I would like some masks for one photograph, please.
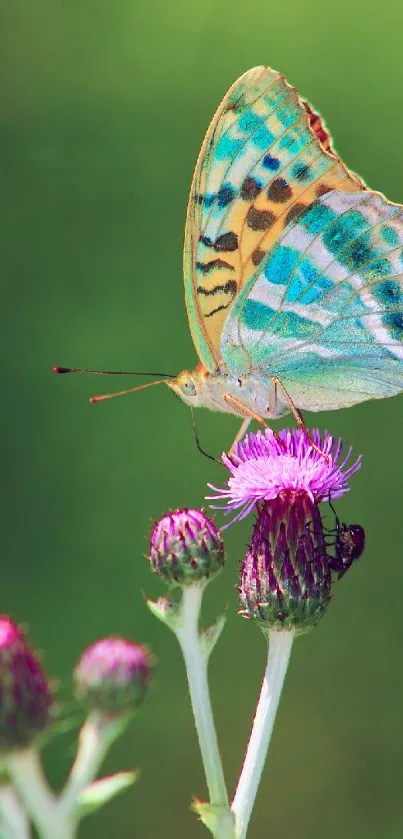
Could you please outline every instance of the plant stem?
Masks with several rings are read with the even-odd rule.
[[[29,822],[22,804],[14,788],[9,784],[2,784],[0,787],[0,836],[6,839],[30,839],[31,833]]]
[[[250,818],[267,754],[279,701],[289,661],[294,635],[292,631],[273,631],[269,632],[269,645],[267,663],[258,704],[242,770],[231,808],[236,820],[236,839],[245,839]]]
[[[204,583],[184,587],[181,605],[180,621],[175,630],[184,657],[191,700],[208,790],[211,804],[224,807],[228,807],[228,797],[218,745],[210,699],[207,674],[208,660],[208,655],[203,651],[198,626]]]
[[[12,753],[7,758],[7,768],[13,783],[21,800],[32,819],[42,839],[74,839],[76,834],[75,827],[68,818],[58,812],[57,799],[50,789],[44,777],[38,754],[34,747]]]
[[[101,764],[111,744],[121,731],[122,720],[106,716],[94,711],[87,719],[82,728],[80,733],[78,751],[67,782],[58,802],[58,811],[66,816],[74,813],[80,794],[94,779]]]

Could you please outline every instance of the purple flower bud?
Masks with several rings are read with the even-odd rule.
[[[185,509],[169,513],[153,526],[150,539],[150,560],[154,573],[163,577],[168,581],[184,585],[191,584],[210,577],[217,573],[224,565],[224,549],[221,535],[212,520],[208,518],[202,510],[192,509]]]
[[[38,658],[30,647],[24,635],[17,625],[4,615],[0,619],[0,751],[4,753],[29,746],[39,734],[45,730],[50,722],[52,701],[52,694],[50,686]]]
[[[94,643],[85,650],[76,668],[74,675],[78,697],[84,700],[88,705],[96,710],[113,715],[127,712],[140,706],[144,700],[149,684],[152,672],[152,661],[149,653],[145,647],[120,637],[108,637]]]
[[[263,502],[259,508],[252,536],[252,540],[242,567],[239,592],[243,615],[255,619],[265,632],[271,629],[305,631],[315,625],[327,608],[331,594],[331,578],[321,517],[317,505],[305,491],[283,491],[275,499]]]

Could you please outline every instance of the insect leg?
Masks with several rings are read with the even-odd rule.
[[[259,415],[254,412],[248,407],[247,407],[230,394],[223,394],[223,398],[231,407],[235,409],[235,413],[246,418],[250,421],[253,419],[259,423],[265,426],[267,425],[264,419]]]
[[[244,405],[234,397],[228,394],[224,394],[223,398],[231,407],[235,409],[236,413],[244,417],[244,419],[238,432],[230,448],[229,453],[231,455],[237,442],[243,437],[252,419],[265,426],[268,425],[263,418],[255,413],[249,408]]]
[[[230,456],[233,453],[235,446],[244,436],[252,420],[252,417],[245,417],[237,433],[229,451]]]
[[[296,406],[288,392],[280,380],[275,376],[270,378],[274,388],[278,387],[281,391],[294,417],[297,424],[303,431],[312,448],[324,457],[326,461],[329,461],[329,456],[316,445],[309,434],[309,433],[301,413]]]

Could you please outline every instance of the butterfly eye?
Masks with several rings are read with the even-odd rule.
[[[183,391],[186,395],[187,396],[195,396],[196,394],[196,387],[192,379],[190,378],[185,381],[182,382],[181,385]]]

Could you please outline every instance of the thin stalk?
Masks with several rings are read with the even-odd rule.
[[[31,839],[31,834],[30,825],[26,814],[22,804],[14,788],[9,784],[2,784],[0,787],[0,836],[4,839]]]
[[[253,725],[242,770],[231,808],[234,814],[236,823],[236,839],[245,839],[251,814],[265,762],[270,742],[277,710],[289,661],[294,635],[292,631],[273,631],[269,632],[269,645],[267,663]]]
[[[44,777],[38,753],[34,747],[26,750],[13,752],[7,758],[7,768],[11,779],[19,796],[36,827],[41,839],[74,839],[76,835],[75,825],[69,819],[58,812],[58,806],[56,797],[50,789]]]
[[[195,722],[211,805],[228,807],[228,798],[215,728],[209,693],[207,672],[208,664],[208,655],[203,651],[198,626],[204,584],[184,586],[181,604],[181,620],[175,631],[183,653],[186,669],[190,695]]]
[[[58,802],[58,810],[66,816],[74,813],[80,794],[94,779],[112,742],[120,734],[122,724],[120,719],[110,718],[94,711],[87,719],[82,728],[80,733],[78,751],[67,782]]]

